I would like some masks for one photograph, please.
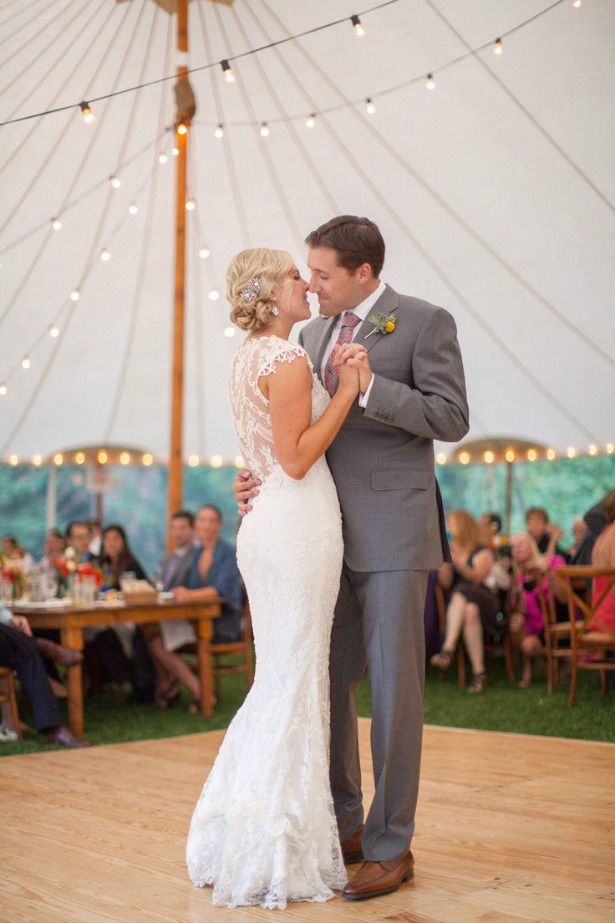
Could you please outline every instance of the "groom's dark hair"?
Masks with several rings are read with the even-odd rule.
[[[374,277],[378,278],[383,267],[385,255],[385,243],[379,229],[375,223],[364,217],[345,215],[333,218],[310,233],[304,242],[311,248],[326,247],[333,249],[337,252],[338,264],[351,272],[355,272],[362,264],[367,263],[371,266]]]

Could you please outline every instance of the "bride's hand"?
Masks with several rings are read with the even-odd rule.
[[[366,392],[372,380],[373,374],[369,362],[367,351],[363,345],[355,343],[351,343],[342,345],[336,357],[336,365],[341,366],[342,363],[347,363],[357,368],[359,372],[359,389],[362,394]]]
[[[252,508],[249,501],[259,494],[257,487],[262,483],[259,479],[253,477],[251,473],[247,468],[243,468],[238,473],[233,484],[233,492],[238,505],[238,511],[240,516],[246,515]]]
[[[359,392],[360,388],[359,375],[359,371],[352,358],[350,358],[342,364],[339,369],[339,382],[338,391],[354,398]]]

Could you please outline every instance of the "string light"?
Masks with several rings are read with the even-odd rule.
[[[53,217],[51,220],[51,225],[53,229],[53,230],[58,231],[62,226],[62,221],[57,217]]]
[[[447,461],[447,457],[445,453],[438,453],[436,457],[436,462],[441,465],[445,465]]]
[[[95,117],[88,102],[84,101],[80,103],[80,107],[82,115],[84,122],[89,123],[94,122]]]
[[[9,461],[10,459],[10,464],[13,466],[17,466],[19,463],[19,459],[17,455],[11,455]]]
[[[199,251],[199,256],[201,259],[205,259],[209,257],[210,253],[210,250],[206,247],[201,247]]]
[[[221,66],[225,79],[227,83],[232,83],[235,81],[235,77],[230,65],[229,60],[225,59],[221,61]]]
[[[500,56],[503,52],[503,46],[501,38],[497,38],[494,44],[494,53]]]
[[[153,462],[153,456],[149,453],[145,453],[142,457],[142,462],[144,466],[150,466]]]
[[[111,175],[109,179],[110,179],[111,186],[115,189],[116,189],[120,188],[121,184],[121,180],[115,175]]]
[[[613,443],[607,443],[606,446],[606,450],[607,454],[613,454],[614,448],[614,447]]]
[[[48,327],[48,331],[51,337],[53,338],[57,338],[59,334],[59,329],[55,324],[54,326],[53,324]]]
[[[577,452],[575,447],[568,447],[567,450],[566,455],[567,453],[568,458],[573,458],[576,456]]]
[[[512,449],[508,449],[505,453],[505,458],[507,462],[511,463],[515,461],[515,453]]]
[[[214,137],[220,139],[224,137],[224,127],[222,123],[219,123],[216,127],[214,131]]]
[[[186,135],[188,130],[188,128],[185,122],[182,121],[177,124],[177,128],[176,128],[178,136],[179,135]]]
[[[7,386],[5,382],[1,382],[3,383],[0,383],[0,396],[5,396],[7,393]]]
[[[186,210],[191,211],[195,209],[196,207],[196,203],[194,199],[195,198],[190,197],[185,201],[185,206]]]
[[[527,453],[527,455],[528,461],[532,462],[536,460],[537,456],[537,452],[533,449],[529,449]]]
[[[434,90],[436,86],[434,78],[432,73],[428,73],[426,77],[426,81],[425,84],[427,89],[430,90]]]
[[[217,455],[213,455],[210,460],[210,463],[212,467],[221,467],[222,465],[223,460],[221,456]]]
[[[235,328],[231,326],[227,326],[224,330],[224,336],[228,338],[230,338],[234,337],[235,333]]]
[[[133,202],[131,202],[128,207],[128,213],[131,215],[136,215],[138,212],[138,207],[137,203]]]
[[[316,115],[315,113],[311,113],[308,117],[306,121],[306,126],[310,128],[314,127],[316,123]]]
[[[550,447],[547,451],[546,455],[548,460],[551,461],[555,459],[556,457],[556,453],[554,449]]]
[[[97,455],[97,460],[99,464],[104,465],[108,460],[108,456],[106,451],[104,450],[100,450]]]
[[[470,455],[466,452],[462,452],[459,456],[459,460],[461,464],[465,465],[469,463],[470,459]]]
[[[125,466],[129,464],[131,459],[130,453],[126,452],[122,452],[120,455],[119,460],[120,460],[120,464]]]
[[[189,466],[193,467],[197,467],[199,463],[199,456],[197,455],[190,455],[188,459],[188,462]]]
[[[64,458],[63,460],[63,455],[60,453],[58,453],[53,456],[53,461],[56,466],[60,466],[63,464]]]
[[[27,355],[22,358],[21,362],[21,366],[26,370],[30,368],[31,366],[31,361],[30,359]]]
[[[166,153],[162,151],[159,155],[158,160],[160,164],[164,164],[167,163],[168,158]]]
[[[237,468],[242,468],[244,465],[244,461],[243,456],[239,455],[234,458],[234,463]]]
[[[484,453],[484,461],[488,464],[490,464],[494,462],[494,457],[495,459],[494,453],[489,450]]]
[[[81,465],[85,462],[85,454],[82,452],[77,452],[75,456],[75,460],[76,464]]]
[[[100,257],[102,261],[107,262],[111,259],[111,254],[108,248],[103,248],[100,253]]]
[[[261,137],[268,137],[270,133],[269,128],[267,122],[262,122],[260,125],[260,133]]]
[[[39,467],[42,463],[42,457],[39,455],[34,455],[32,461],[34,466]]]
[[[361,37],[366,33],[361,23],[361,21],[358,15],[351,15],[351,22],[354,28],[357,37]]]
[[[171,149],[171,153],[173,157],[177,157],[179,154],[179,150],[176,146]]]
[[[74,302],[78,302],[80,298],[80,289],[78,288],[74,288],[70,295],[70,299]]]
[[[366,111],[369,114],[374,114],[376,110],[376,108],[371,98],[367,98],[365,101],[365,105]]]
[[[576,8],[580,8],[582,4],[582,0],[572,0],[572,6]]]
[[[595,444],[591,444],[588,448],[588,452],[590,456],[594,456],[597,454],[598,450],[597,446]]]
[[[208,293],[208,298],[213,301],[217,301],[219,299],[220,295],[219,291],[218,290],[214,288]]]

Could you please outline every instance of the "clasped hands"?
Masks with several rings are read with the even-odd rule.
[[[340,346],[335,355],[333,363],[334,369],[339,372],[339,383],[341,387],[355,388],[357,393],[365,393],[370,385],[373,376],[365,346],[361,344],[350,342]]]

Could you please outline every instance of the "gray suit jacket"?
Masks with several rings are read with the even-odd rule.
[[[366,337],[375,326],[366,318],[354,340],[366,345],[374,378],[367,408],[354,405],[326,455],[337,489],[342,510],[346,564],[353,570],[365,572],[436,569],[448,555],[441,500],[435,476],[433,440],[458,441],[469,431],[469,417],[463,368],[453,317],[445,310],[415,298],[399,295],[389,285],[371,311],[394,314],[396,325],[393,333]],[[300,338],[318,376],[334,319],[315,318],[301,331]]]

